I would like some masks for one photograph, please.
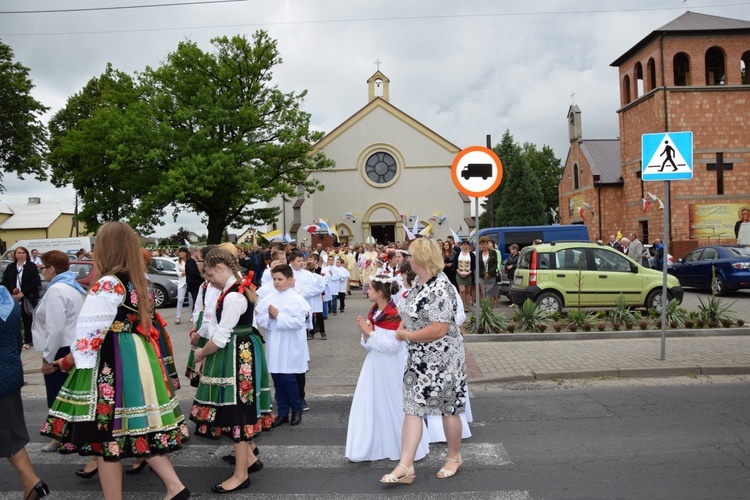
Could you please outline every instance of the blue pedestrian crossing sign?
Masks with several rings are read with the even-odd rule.
[[[693,179],[693,133],[689,132],[675,132],[646,134],[642,135],[642,170],[641,177],[643,181],[659,181]]]

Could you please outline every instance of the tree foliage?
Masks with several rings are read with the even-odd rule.
[[[164,244],[171,245],[184,246],[186,241],[189,241],[190,231],[186,228],[181,226],[175,234],[170,235],[164,243]]]
[[[2,183],[3,172],[14,172],[21,178],[26,174],[33,174],[37,180],[46,180],[46,172],[41,161],[46,151],[47,133],[40,116],[49,109],[33,98],[30,93],[34,86],[29,77],[29,70],[19,62],[14,62],[14,54],[10,47],[0,42],[0,192],[4,190]]]
[[[169,207],[174,218],[183,209],[202,214],[208,228],[208,243],[218,243],[227,228],[274,222],[278,214],[278,208],[256,208],[258,202],[268,202],[277,196],[290,198],[324,188],[317,180],[308,179],[308,172],[333,167],[333,162],[311,148],[324,134],[310,130],[310,115],[300,109],[306,93],[283,92],[272,84],[272,67],[281,63],[276,42],[261,30],[251,40],[239,36],[212,39],[213,52],[205,52],[191,41],[182,42],[163,64],[130,78],[110,67],[102,77],[91,81],[53,120],[53,143],[50,157],[56,169],[56,183],[72,183],[86,199],[85,211],[101,214],[91,222],[98,224],[110,218],[126,219],[145,233],[160,225]]]
[[[142,231],[149,232],[161,221],[163,210],[143,211],[139,198],[153,188],[160,179],[159,170],[163,167],[161,143],[157,129],[151,120],[147,103],[141,99],[137,83],[133,78],[109,66],[100,77],[91,79],[83,89],[68,100],[66,107],[57,112],[50,121],[50,153],[48,157],[54,183],[58,186],[72,184],[84,204],[78,216],[92,232],[106,221],[123,220]]]
[[[517,143],[510,131],[506,130],[500,142],[493,149],[502,162],[504,170],[503,180],[493,195],[495,220],[490,222],[486,211],[480,215],[480,227],[503,226],[544,225],[553,222],[548,209],[558,207],[558,187],[563,171],[560,160],[554,156],[552,149],[546,145],[540,150],[532,143],[527,142],[522,146]]]

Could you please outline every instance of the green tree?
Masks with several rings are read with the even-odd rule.
[[[534,172],[539,182],[542,193],[546,223],[553,223],[552,216],[549,209],[552,208],[556,210],[559,205],[559,184],[563,174],[564,168],[560,159],[555,156],[553,150],[545,144],[540,151],[535,144],[526,142],[523,146],[523,155]]]
[[[42,160],[46,150],[47,133],[40,117],[49,109],[33,98],[30,93],[34,86],[29,77],[29,70],[19,62],[14,62],[13,52],[10,47],[0,42],[0,192],[5,191],[2,184],[3,172],[14,172],[21,178],[26,174],[33,174],[37,180],[47,179]]]
[[[273,66],[281,63],[276,43],[265,31],[257,31],[251,41],[241,36],[213,38],[214,53],[203,52],[192,42],[182,42],[161,67],[146,70],[144,77],[146,96],[154,111],[154,119],[165,139],[166,169],[162,180],[142,200],[143,210],[158,210],[167,199],[173,204],[175,216],[182,209],[204,214],[207,225],[209,243],[218,243],[227,226],[238,228],[252,224],[265,224],[276,220],[278,208],[253,208],[253,203],[270,201],[277,196],[292,198],[324,188],[319,182],[308,178],[309,172],[333,167],[333,161],[311,148],[324,134],[310,130],[310,115],[300,109],[307,92],[285,93],[271,84]]]
[[[536,175],[523,156],[511,162],[507,167],[507,183],[500,198],[496,223],[500,226],[514,226],[543,225],[547,222],[545,216],[542,191]]]
[[[153,121],[148,103],[142,99],[138,81],[109,65],[100,77],[91,79],[81,91],[68,99],[65,107],[56,113],[50,121],[50,152],[48,158],[52,171],[52,180],[57,186],[72,185],[84,204],[78,216],[89,231],[94,231],[105,222],[113,220],[124,220],[139,231],[150,233],[155,226],[162,223],[163,209],[142,210],[141,196],[153,189],[160,178],[159,172],[164,169],[164,153],[159,132]]]

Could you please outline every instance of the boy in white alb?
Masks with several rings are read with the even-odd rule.
[[[338,293],[336,298],[334,298],[334,308],[338,308],[339,311],[343,313],[345,310],[345,301],[347,290],[347,285],[351,276],[350,271],[346,268],[346,263],[343,258],[337,258],[335,262],[335,267],[338,284]],[[339,304],[335,304],[337,300]]]
[[[295,280],[292,268],[285,264],[273,267],[272,274],[275,289],[269,292],[259,301],[255,311],[258,326],[266,330],[266,356],[268,368],[274,383],[277,406],[277,415],[272,426],[275,427],[289,422],[294,426],[301,422],[303,408],[297,381],[297,374],[307,372],[309,353],[306,338],[306,329],[311,312],[309,303],[294,290]]]
[[[327,277],[326,293],[324,297],[330,297],[328,300],[328,311],[333,315],[337,315],[337,303],[339,287],[339,283],[338,274],[334,262],[337,257],[332,252],[328,257],[327,265],[324,266],[321,271],[321,275]]]

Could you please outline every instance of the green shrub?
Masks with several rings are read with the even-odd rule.
[[[567,317],[570,324],[574,324],[578,327],[583,327],[586,323],[590,323],[595,319],[595,314],[589,311],[578,309],[572,309],[567,312]]]
[[[515,323],[519,331],[539,331],[541,325],[547,325],[549,321],[549,315],[540,308],[532,301],[527,299],[515,313],[512,319]]]
[[[480,303],[480,311],[479,318],[478,333],[498,333],[506,330],[507,326],[507,322],[506,318],[502,313],[495,311],[492,307],[491,299],[482,299]],[[466,329],[473,333],[476,329],[476,314],[466,322]]]
[[[701,319],[708,324],[714,323],[718,324],[721,319],[728,319],[734,321],[733,311],[730,308],[735,302],[728,304],[724,304],[722,300],[714,296],[713,296],[704,303],[701,297],[699,297],[699,311]]]
[[[613,325],[619,326],[625,323],[630,323],[631,325],[635,323],[636,319],[633,313],[625,303],[624,297],[621,293],[617,300],[615,309],[609,311],[609,315]]]

